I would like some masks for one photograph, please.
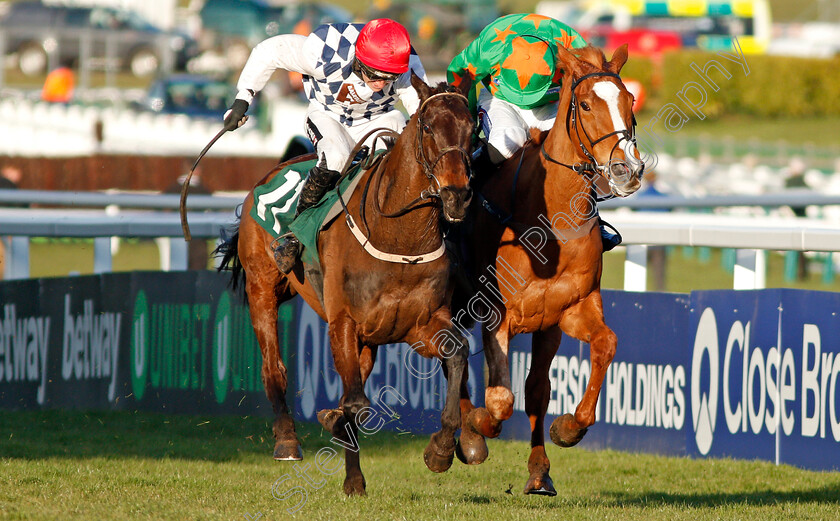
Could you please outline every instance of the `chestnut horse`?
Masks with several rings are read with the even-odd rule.
[[[482,322],[484,352],[490,373],[484,408],[471,408],[462,390],[462,413],[465,417],[458,455],[469,463],[479,463],[487,454],[481,436],[498,437],[502,422],[512,416],[514,403],[508,360],[510,338],[521,333],[533,333],[531,366],[525,385],[525,410],[531,422],[531,449],[525,493],[555,495],[544,445],[544,420],[551,390],[549,370],[563,333],[590,344],[591,378],[574,415],[568,413],[554,420],[550,430],[552,441],[562,446],[575,446],[595,420],[595,408],[604,376],[615,352],[617,337],[604,321],[600,288],[602,245],[594,194],[626,196],[638,190],[644,165],[634,145],[632,99],[618,75],[627,58],[626,45],[616,51],[609,62],[597,48],[589,47],[569,51],[559,46],[558,65],[564,72],[557,116],[552,130],[542,134],[532,131],[532,141],[495,171],[482,173],[488,177],[478,197],[491,212],[476,203],[471,210],[474,228],[467,246],[472,257],[476,284],[485,294],[484,305],[468,308],[473,319]]]
[[[412,74],[412,83],[422,103],[383,159],[360,174],[359,188],[346,202],[347,215],[332,222],[319,234],[318,245],[322,279],[313,268],[299,263],[287,276],[281,273],[273,260],[272,237],[250,215],[254,193],[245,199],[237,232],[218,249],[223,256],[220,269],[232,269],[234,286],[244,280],[253,326],[263,355],[262,378],[276,417],[273,426],[276,460],[302,460],[302,453],[286,400],[287,372],[278,347],[277,306],[299,293],[327,324],[335,366],[344,386],[338,409],[319,412],[318,417],[326,430],[355,450],[345,449],[346,476],[343,489],[347,495],[364,495],[365,485],[357,451],[358,425],[364,425],[371,404],[363,389],[374,363],[378,345],[407,341],[422,356],[440,358],[449,379],[440,432],[433,434],[423,458],[432,471],[442,472],[450,468],[455,448],[454,432],[460,427],[459,388],[465,368],[468,345],[462,334],[453,328],[449,304],[452,294],[450,262],[442,247],[441,214],[451,223],[464,220],[471,195],[469,184],[469,157],[473,125],[464,89],[457,90],[443,83],[432,89]],[[269,182],[288,162],[277,167],[257,184]],[[351,224],[368,237],[365,244],[350,231]]]

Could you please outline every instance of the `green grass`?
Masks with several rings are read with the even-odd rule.
[[[30,241],[30,277],[34,278],[67,276],[73,274],[93,274],[94,250],[93,240],[81,239],[58,239],[36,238]],[[123,239],[112,259],[112,270],[116,272],[151,270],[160,270],[159,251],[156,243],[150,239]],[[213,250],[213,242],[208,240],[208,252]]]
[[[745,144],[750,140],[765,142],[775,146],[782,141],[791,144],[801,144],[810,143],[818,147],[833,147],[838,151],[838,135],[840,135],[840,116],[760,118],[741,114],[728,114],[715,119],[700,120],[693,118],[678,131],[670,134],[660,125],[654,129],[661,134],[661,139],[676,138],[735,138],[736,144]],[[639,125],[644,126],[655,116],[655,112],[643,110],[638,116]]]
[[[731,255],[727,260],[722,249],[667,247],[665,291],[687,293],[693,290],[728,289],[733,288],[733,274],[731,268]],[[783,253],[767,251],[766,288],[789,288],[831,291],[840,291],[840,278],[829,281],[823,281],[825,268],[824,254],[815,255],[809,258],[807,278],[803,280],[785,280],[785,258]],[[604,255],[604,267],[601,282],[604,289],[622,289],[624,281],[624,268],[625,252],[622,247]],[[647,285],[649,291],[655,290],[652,272],[649,265]]]
[[[512,520],[557,519],[697,520],[836,519],[840,501],[840,473],[814,472],[761,462],[726,460],[699,460],[549,446],[557,498],[523,496],[521,490],[526,479],[527,443],[490,440],[490,457],[482,466],[468,467],[456,462],[448,472],[435,475],[426,469],[421,457],[428,437],[382,433],[360,439],[368,497],[347,499],[341,491],[343,471],[327,477],[322,489],[309,488],[306,503],[292,519],[497,519]],[[182,416],[127,412],[42,412],[0,412],[0,519],[241,519],[261,513],[263,519],[285,519],[292,502],[272,498],[271,485],[286,473],[293,477],[279,491],[305,484],[294,473],[293,464],[272,461],[269,424],[265,418]],[[314,466],[314,453],[330,444],[318,425],[301,425],[299,429],[312,478],[320,476]]]

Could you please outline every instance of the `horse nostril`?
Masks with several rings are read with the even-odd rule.
[[[630,183],[634,177],[632,169],[623,161],[615,160],[610,163],[609,172],[612,182],[621,185]]]

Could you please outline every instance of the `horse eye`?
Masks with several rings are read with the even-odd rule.
[[[427,124],[423,124],[423,131],[427,133],[431,133],[432,131],[431,127]]]
[[[585,102],[582,101],[580,104],[581,108],[586,111],[590,111],[590,109],[589,105]]]

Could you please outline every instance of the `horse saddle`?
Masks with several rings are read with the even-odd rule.
[[[335,187],[326,193],[319,202],[295,217],[299,195],[308,172],[316,164],[317,158],[310,155],[307,159],[287,165],[266,183],[255,188],[253,192],[254,200],[250,216],[275,239],[292,232],[298,239],[302,247],[301,255],[305,263],[318,265],[317,242],[319,232],[344,211],[338,195],[345,201],[349,200],[359,183],[362,162],[353,163],[342,176]],[[375,155],[385,152],[378,150]]]

